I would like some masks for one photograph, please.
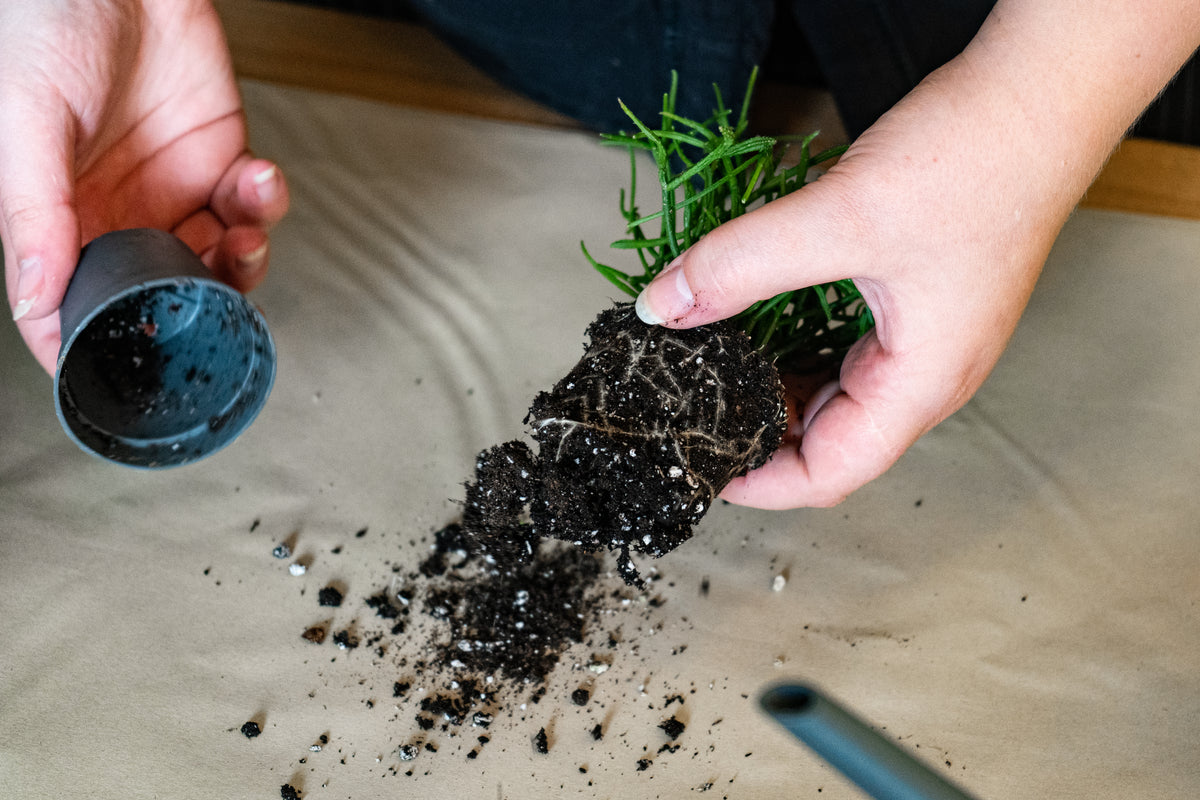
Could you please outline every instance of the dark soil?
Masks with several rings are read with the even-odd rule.
[[[646,756],[637,766],[643,770],[678,751],[683,724],[666,709],[685,700],[675,686],[649,708],[662,708],[664,714],[645,723],[641,746],[621,727],[608,736],[614,702],[628,694],[621,682],[599,677],[623,658],[638,657],[637,633],[658,630],[665,596],[632,590],[605,567],[605,555],[553,540],[541,541],[526,562],[502,562],[455,523],[427,538],[411,539],[409,545],[428,549],[385,564],[390,567],[388,580],[361,593],[329,580],[316,584],[343,594],[338,616],[312,622],[299,633],[310,646],[339,649],[328,662],[343,665],[366,692],[365,708],[386,707],[396,726],[384,775],[427,776],[431,759],[480,759],[493,741],[493,731],[521,725],[534,754],[577,758],[569,733],[556,736],[551,722],[571,703],[584,724],[576,731],[594,741],[636,748]],[[342,748],[327,732],[297,760],[303,766],[317,753],[338,748],[341,766],[348,763]],[[551,677],[564,669],[589,671],[565,683]],[[649,584],[666,580],[656,568],[647,575]],[[381,669],[386,682],[381,684],[369,676]],[[647,695],[639,685],[639,706]]]
[[[541,539],[558,538],[590,551],[611,550],[617,554],[619,571],[628,583],[640,582],[632,553],[661,556],[683,543],[729,481],[765,463],[780,444],[787,423],[783,389],[776,367],[755,350],[746,335],[726,321],[682,332],[641,323],[630,305],[623,304],[602,312],[587,330],[589,341],[582,359],[550,391],[537,394],[525,420],[537,445],[536,453],[522,440],[494,446],[478,455],[474,483],[468,484],[462,527],[498,560],[529,560]]]
[[[673,716],[659,725],[664,732],[670,740],[675,740],[682,734],[685,729],[685,725],[675,717]]]
[[[514,686],[526,689],[542,684],[568,646],[582,641],[604,605],[599,600],[613,595],[600,586],[603,571],[599,556],[550,542],[539,547],[529,562],[501,564],[474,547],[457,523],[436,532],[433,551],[406,580],[364,601],[377,615],[402,632],[416,614],[427,620],[420,625],[430,641],[418,670],[450,675],[447,689],[422,698],[417,723],[426,730],[443,723],[487,728],[493,718],[488,710],[504,687]],[[407,695],[411,683],[394,681],[393,697]]]
[[[360,641],[348,630],[337,631],[333,636],[333,641],[340,649],[349,650],[358,647]]]
[[[779,445],[787,421],[782,388],[775,368],[754,350],[744,333],[724,323],[682,332],[643,325],[627,304],[604,311],[588,329],[590,341],[580,362],[549,391],[536,395],[527,418],[538,452],[521,440],[500,444],[479,454],[474,482],[467,485],[462,522],[437,531],[430,553],[410,568],[393,565],[390,586],[363,599],[375,620],[354,619],[349,628],[333,632],[332,621],[311,625],[302,636],[317,645],[328,637],[343,652],[359,648],[391,660],[402,672],[388,679],[397,712],[411,720],[408,738],[395,752],[401,761],[410,761],[460,736],[474,737],[465,758],[476,759],[490,740],[483,732],[501,715],[511,718],[547,698],[548,678],[568,649],[582,642],[593,651],[587,668],[599,675],[608,668],[623,638],[615,613],[638,595],[605,570],[605,550],[617,553],[617,571],[626,583],[645,587],[631,555],[661,556],[685,542],[728,481],[764,463]],[[576,682],[565,694],[580,710],[605,706],[592,680]],[[673,753],[685,725],[673,716],[658,726],[670,741],[657,752]],[[341,607],[345,590],[328,584],[317,594],[320,606]],[[531,738],[535,752],[548,754],[552,738],[543,726]],[[637,597],[644,614],[655,613],[664,599],[643,594]],[[606,736],[602,723],[589,728],[595,742]],[[648,769],[651,759],[639,760],[637,769]]]
[[[555,541],[542,542],[526,562],[499,562],[467,535],[460,524],[452,524],[435,533],[432,551],[407,573],[394,568],[390,586],[362,599],[374,619],[356,619],[348,629],[331,634],[333,645],[348,651],[363,645],[380,657],[386,653],[404,672],[391,682],[391,696],[414,723],[417,738],[402,745],[414,759],[431,736],[477,735],[488,728],[499,714],[510,715],[519,702],[538,704],[546,694],[546,681],[568,647],[584,642],[597,649],[612,641],[613,631],[600,628],[601,621],[618,624],[612,613],[629,602],[629,590],[611,575],[605,576],[602,556]],[[329,622],[309,626],[301,636],[317,645],[326,638]],[[589,689],[579,688],[569,695],[580,706],[590,701]],[[474,758],[490,739],[481,735],[468,757]]]

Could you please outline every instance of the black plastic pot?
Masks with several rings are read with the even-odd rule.
[[[239,292],[213,279],[208,269],[184,243],[171,234],[152,229],[130,229],[106,234],[86,245],[61,307],[62,343],[55,376],[55,407],[64,428],[82,449],[108,460],[133,467],[156,468],[182,465],[210,455],[233,441],[255,418],[267,399],[275,376],[275,347],[261,314]]]

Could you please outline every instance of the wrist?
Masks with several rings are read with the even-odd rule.
[[[1081,196],[1122,137],[1200,44],[1200,6],[1192,0],[1115,0],[1102,4],[1069,0],[1000,0],[979,33],[957,62],[973,74],[980,99],[998,99],[1006,108],[1010,126],[1024,136],[1037,169],[1054,177],[1055,185],[1074,200]]]

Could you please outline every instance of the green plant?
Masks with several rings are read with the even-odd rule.
[[[753,73],[736,120],[715,86],[716,111],[702,123],[676,114],[677,81],[673,75],[671,89],[664,95],[660,126],[652,130],[621,103],[637,130],[632,133],[604,134],[605,144],[626,147],[630,152],[631,176],[629,192],[621,191],[620,206],[628,237],[612,243],[612,248],[636,251],[644,272],[632,275],[596,261],[581,242],[584,254],[595,269],[624,292],[634,297],[671,261],[713,229],[755,207],[803,188],[811,168],[839,157],[847,147],[837,146],[811,155],[810,146],[818,132],[801,137],[747,136],[748,111],[757,75]],[[848,279],[786,292],[755,304],[735,318],[757,347],[787,371],[806,370],[841,358],[849,347],[873,326],[873,315],[852,281]],[[643,216],[636,203],[638,151],[648,151],[656,165],[661,192],[661,209]],[[799,147],[795,164],[784,165],[788,148]],[[645,228],[657,220],[658,235],[648,235]]]

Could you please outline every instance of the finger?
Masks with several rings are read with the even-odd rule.
[[[53,313],[60,304],[77,261],[81,245],[78,218],[74,207],[73,136],[74,123],[65,108],[17,97],[0,97],[0,235],[4,243],[6,286],[14,319],[41,319]]]
[[[840,381],[824,385],[810,399],[805,411],[805,428],[798,444],[786,443],[766,465],[728,484],[721,497],[733,503],[771,509],[834,505],[887,470],[910,445],[957,407],[945,397],[946,376],[925,373],[907,360],[885,352],[873,332],[854,346],[844,362]]]
[[[830,383],[830,373],[827,369],[801,375],[790,373],[782,373],[780,377],[785,390],[784,395],[786,406],[788,423],[783,439],[783,443],[798,443],[801,439],[806,421],[804,413],[810,407],[817,392]]]
[[[210,268],[212,255],[227,230],[225,226],[209,209],[203,209],[190,215],[173,228],[171,232],[185,243],[194,252],[199,255]]]
[[[754,303],[788,290],[853,277],[851,265],[846,262],[847,253],[862,251],[842,246],[855,226],[853,209],[846,209],[838,194],[817,182],[797,193],[771,203],[717,227],[674,261],[643,290],[636,303],[639,315],[646,323],[686,328],[733,316]]]
[[[268,235],[266,229],[249,225],[228,228],[208,209],[190,216],[171,231],[199,255],[204,264],[213,272],[216,278],[246,293],[258,286],[265,277],[268,264]]]
[[[33,319],[27,317],[17,322],[17,326],[25,342],[38,362],[49,375],[54,374],[61,344],[60,314],[57,310],[44,317]]]
[[[730,483],[721,494],[722,498],[732,503],[768,509],[785,509],[803,507],[825,507],[835,505],[856,489],[877,477],[889,468],[915,437],[893,429],[875,416],[872,409],[844,393],[839,393],[826,402],[805,431],[798,444],[785,444],[767,464]]]
[[[249,292],[258,286],[266,276],[269,257],[269,240],[265,229],[249,226],[237,226],[229,229],[211,253],[206,255],[208,264],[218,278],[242,292]]]
[[[802,429],[807,429],[815,415],[831,400],[841,392],[841,384],[837,380],[828,382],[817,389],[806,402],[801,419]]]
[[[215,214],[227,227],[244,226],[256,226],[268,230],[280,221],[288,210],[290,199],[286,180],[277,165],[270,161],[256,158],[247,153],[237,159],[224,174],[213,191],[210,206]]]

